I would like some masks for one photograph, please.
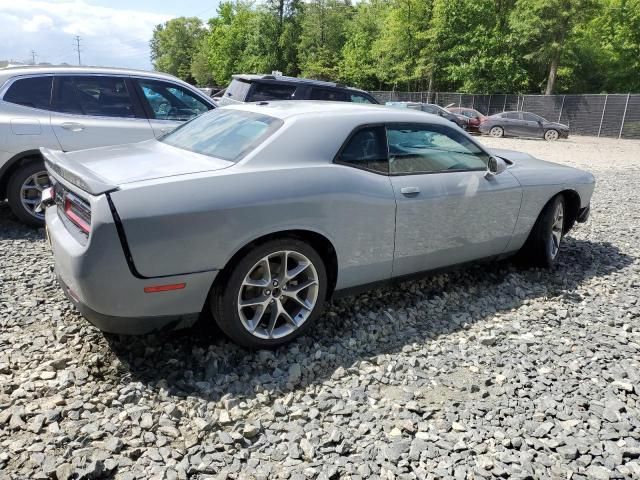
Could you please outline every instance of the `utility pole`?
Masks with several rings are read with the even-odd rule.
[[[81,63],[81,57],[80,52],[81,54],[80,41],[80,36],[76,35],[75,38],[75,46],[77,51],[78,59],[78,64],[80,67]]]
[[[32,62],[33,65],[37,64],[36,63],[35,58],[36,60],[36,56],[37,56],[35,51],[33,50],[31,50]]]

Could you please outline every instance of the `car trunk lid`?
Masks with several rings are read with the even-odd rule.
[[[41,148],[47,168],[70,183],[93,195],[104,193],[118,189],[119,185],[161,178],[217,170],[231,166],[233,162],[223,160],[177,148],[155,140],[151,140],[138,143],[97,148],[72,152],[65,152]]]

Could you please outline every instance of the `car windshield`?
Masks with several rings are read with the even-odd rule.
[[[283,121],[266,115],[229,109],[217,109],[200,116],[183,125],[160,139],[164,143],[187,150],[233,162],[237,162],[260,144],[270,135],[282,125]]]

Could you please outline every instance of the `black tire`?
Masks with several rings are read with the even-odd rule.
[[[552,268],[557,258],[560,242],[558,242],[558,250],[554,253],[552,234],[555,216],[559,205],[562,205],[562,214],[561,239],[564,233],[564,228],[566,216],[566,204],[562,195],[557,195],[547,203],[540,214],[525,244],[520,252],[520,257],[523,262],[529,266],[548,268]]]
[[[44,227],[44,216],[39,217],[35,216],[32,212],[26,209],[21,200],[21,190],[24,183],[31,176],[40,172],[47,173],[42,160],[33,160],[19,167],[11,176],[7,185],[7,197],[10,208],[16,217],[24,224],[34,227]]]
[[[283,345],[304,334],[313,324],[321,312],[326,297],[327,287],[327,277],[324,262],[318,253],[306,243],[298,239],[292,238],[285,238],[268,241],[258,245],[252,249],[222,273],[222,277],[213,290],[210,299],[210,305],[213,316],[220,329],[234,342],[246,348],[253,349],[272,349]],[[238,310],[238,301],[243,282],[259,261],[268,255],[282,251],[297,252],[307,258],[314,267],[318,283],[316,300],[311,312],[303,323],[292,332],[279,338],[260,338],[251,333],[244,325]]]

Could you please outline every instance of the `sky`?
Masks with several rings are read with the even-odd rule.
[[[148,43],[155,25],[179,16],[197,16],[205,20],[215,15],[219,0],[110,0],[0,0],[0,60],[12,60],[20,62],[31,62],[33,49],[36,63],[41,62],[78,64],[78,59],[75,47],[75,36],[80,35],[81,60],[83,65],[112,66],[146,69],[151,69]]]

